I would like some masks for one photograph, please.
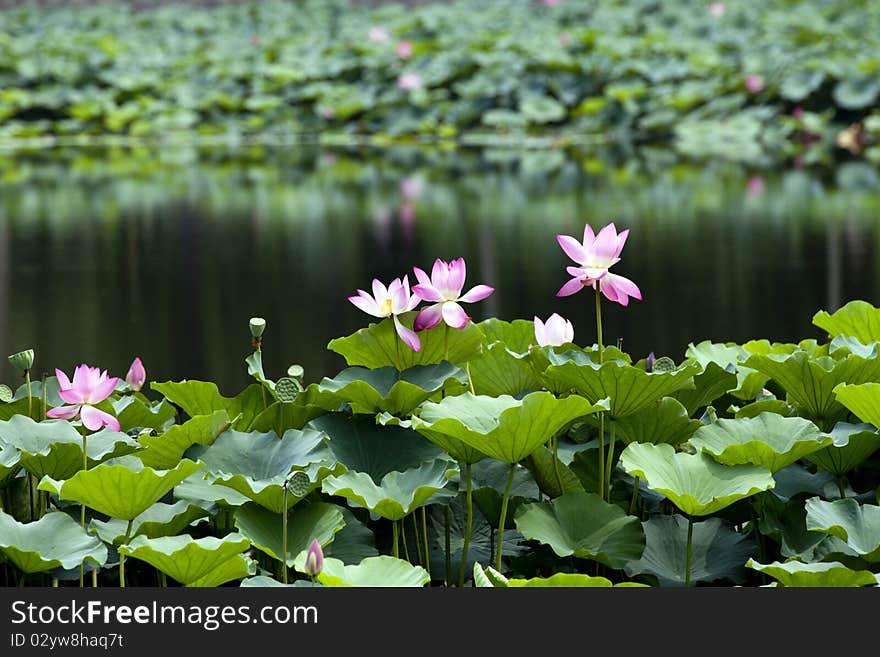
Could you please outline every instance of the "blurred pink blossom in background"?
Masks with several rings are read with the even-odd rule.
[[[760,196],[764,190],[764,179],[760,176],[751,176],[747,183],[747,191],[749,196],[753,198]]]
[[[378,43],[384,43],[388,42],[390,37],[388,31],[385,27],[379,26],[374,26],[369,30],[368,34],[368,38],[371,42]]]
[[[726,5],[721,2],[712,2],[708,7],[709,13],[716,18],[724,15],[726,11]]]
[[[749,92],[753,93],[757,93],[764,89],[764,82],[760,75],[754,74],[749,74],[745,79],[745,87]]]
[[[412,73],[404,73],[398,78],[397,87],[403,90],[411,90],[419,88],[422,86],[422,79],[418,74]]]
[[[413,47],[411,42],[407,41],[400,41],[396,47],[396,52],[399,58],[404,59],[408,59],[412,56],[413,52]]]

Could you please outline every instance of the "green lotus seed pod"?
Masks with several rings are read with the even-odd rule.
[[[34,360],[34,349],[27,349],[8,356],[8,361],[15,367],[20,370],[25,371],[29,370],[32,368]]]
[[[275,392],[279,401],[284,402],[293,402],[296,398],[302,388],[297,380],[287,377],[282,377],[276,383]]]
[[[8,403],[12,401],[13,397],[13,392],[10,387],[4,384],[0,384],[0,402]]]
[[[266,326],[266,319],[259,317],[252,317],[249,321],[249,325],[251,333],[254,338],[258,338],[262,336]]]
[[[676,366],[673,360],[669,357],[663,356],[655,360],[652,371],[655,372],[670,372],[675,370]]]
[[[308,475],[302,471],[295,471],[289,476],[288,483],[288,488],[289,492],[297,497],[303,497],[309,493],[311,483]]]
[[[289,376],[300,379],[304,376],[304,370],[302,366],[297,364],[293,364],[288,368],[287,373]]]

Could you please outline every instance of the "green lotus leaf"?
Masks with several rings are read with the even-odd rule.
[[[834,444],[805,456],[808,461],[814,463],[824,470],[838,476],[846,474],[870,458],[880,447],[880,434],[873,425],[838,422],[830,433]]]
[[[319,390],[338,399],[335,408],[342,402],[349,403],[354,413],[373,413],[386,412],[396,415],[407,415],[421,403],[443,391],[450,395],[463,391],[467,380],[464,371],[448,362],[438,364],[415,366],[401,372],[392,367],[369,369],[361,367],[349,367],[332,379],[324,378],[319,384]]]
[[[107,548],[100,540],[84,531],[78,522],[63,512],[49,512],[36,521],[25,524],[18,522],[11,516],[0,510],[0,550],[10,562],[23,572],[28,574],[48,571],[58,568],[72,569],[87,560],[99,566],[103,565],[107,559]]]
[[[436,446],[441,453],[445,452],[458,462],[464,464],[468,463],[474,464],[488,458],[487,455],[454,437],[443,434],[424,434],[428,441]],[[377,423],[383,426],[395,426],[407,429],[413,429],[413,420],[405,420],[387,413],[383,413],[376,416]]]
[[[824,496],[832,496],[838,492],[838,482],[830,473],[822,470],[812,471],[799,462],[796,462],[774,473],[776,484],[772,491],[774,496],[784,501],[797,497],[801,497],[817,495]]]
[[[758,527],[761,533],[779,543],[779,554],[788,559],[794,559],[807,562],[825,560],[826,555],[835,555],[831,560],[837,560],[842,555],[848,557],[858,557],[856,553],[837,537],[808,530],[806,522],[806,512],[805,500],[800,498],[796,499],[781,500],[775,495],[762,495],[755,498],[758,503]]]
[[[774,562],[767,564],[762,564],[750,558],[745,565],[750,568],[763,573],[771,577],[784,587],[850,587],[877,586],[878,580],[875,574],[866,570],[851,570],[841,563],[836,562],[803,563],[798,561]]]
[[[854,300],[849,302],[832,314],[825,311],[818,311],[811,320],[814,325],[826,331],[831,338],[841,335],[852,337],[867,345],[875,341],[880,341],[880,309],[874,307],[868,302],[861,300]]]
[[[492,459],[487,459],[472,465],[472,489],[473,501],[484,517],[497,529],[500,520],[503,501],[503,495],[510,473],[510,464]],[[514,527],[513,518],[518,507],[521,503],[532,500],[539,496],[540,492],[536,482],[527,469],[517,463],[509,495],[506,527]]]
[[[318,384],[310,384],[303,392],[299,393],[294,401],[290,402],[278,401],[271,404],[254,419],[247,430],[263,432],[273,431],[278,435],[282,435],[289,429],[302,429],[310,421],[332,410],[338,410],[340,404],[336,403],[337,399],[333,396],[321,395],[318,391]]]
[[[764,413],[772,413],[784,417],[791,417],[796,416],[796,409],[790,404],[782,400],[774,399],[762,399],[743,406],[735,411],[734,418],[752,418]]]
[[[697,429],[703,426],[701,422],[690,418],[688,410],[674,397],[664,397],[632,414],[621,417],[614,421],[615,435],[626,444],[633,442],[657,443],[665,443],[676,445],[686,442]]]
[[[151,538],[165,536],[176,535],[184,531],[198,520],[208,517],[210,513],[207,509],[182,500],[171,504],[157,502],[133,519],[129,539],[141,535]],[[106,521],[92,519],[90,526],[104,542],[115,545],[119,545],[125,542],[128,521],[112,518]]]
[[[614,418],[619,418],[633,413],[681,388],[693,386],[692,377],[702,369],[695,361],[687,361],[671,372],[647,372],[640,368],[612,360],[598,366],[589,359],[565,360],[551,352],[550,356],[551,364],[544,372],[544,378],[549,382],[560,384],[570,389],[574,389],[594,403],[610,398],[610,415]]]
[[[816,422],[820,429],[830,429],[837,421],[845,419],[846,410],[834,395],[834,388],[841,383],[860,384],[872,381],[880,381],[880,359],[867,359],[851,354],[840,360],[835,360],[828,356],[811,357],[804,351],[797,351],[791,354],[752,355],[746,362],[751,367],[769,376],[786,391],[789,402],[796,406],[805,415]]]
[[[513,353],[520,355],[527,354],[536,341],[533,321],[518,319],[511,321],[506,321],[493,317],[477,323],[482,333],[482,340],[485,348],[494,344],[502,344]]]
[[[806,526],[808,530],[828,534],[842,540],[856,553],[869,563],[880,563],[880,506],[867,504],[861,505],[854,499],[848,498],[827,502],[817,497],[806,500]]]
[[[541,446],[522,462],[532,475],[540,490],[550,498],[555,498],[567,493],[584,492],[584,488],[576,474],[565,464],[548,448]]]
[[[20,451],[19,464],[36,477],[48,476],[60,479],[69,478],[83,468],[82,435],[66,420],[47,420],[37,422],[23,415],[17,415],[6,421],[0,421],[0,439]],[[139,444],[124,433],[103,429],[87,437],[87,454],[90,468],[109,458],[130,454],[139,448]]]
[[[265,408],[264,396],[264,387],[256,383],[250,385],[235,397],[228,398],[221,395],[215,383],[195,380],[186,380],[178,382],[150,382],[151,389],[163,395],[167,400],[180,407],[190,418],[202,415],[210,415],[219,410],[224,410],[233,421],[232,427],[236,429],[246,429]]]
[[[874,382],[869,382],[856,385],[845,383],[838,385],[834,390],[834,395],[839,402],[860,419],[876,427],[880,425],[880,387],[880,383]]]
[[[317,577],[319,583],[327,587],[423,587],[431,581],[428,572],[420,566],[414,566],[404,560],[385,555],[366,558],[357,565],[346,565],[337,559],[325,558],[322,571]],[[302,552],[296,566],[297,570],[304,572],[305,556]]]
[[[376,482],[392,471],[404,471],[418,466],[424,462],[445,456],[442,449],[411,429],[393,426],[379,426],[373,417],[356,416],[352,417],[342,413],[334,413],[325,415],[310,422],[308,427],[326,434],[329,438],[329,446],[336,459],[350,470],[367,474]]]
[[[156,470],[145,466],[133,456],[119,458],[107,463],[103,463],[90,470],[77,472],[73,477],[60,481],[44,476],[37,489],[57,494],[61,500],[72,500],[112,517],[124,520],[132,520],[145,511],[190,475],[204,466],[185,458],[174,469]]]
[[[196,445],[187,452],[189,456],[204,463],[206,472],[212,476],[214,484],[228,486],[279,515],[284,508],[285,497],[284,490],[285,480],[292,471],[301,471],[309,477],[308,489],[294,493],[290,490],[286,496],[287,509],[291,507],[320,486],[323,479],[333,473],[341,473],[345,468],[338,462],[328,448],[326,435],[310,429],[300,430],[290,429],[280,439],[273,433],[226,431],[209,446]]]
[[[510,348],[505,343],[497,342],[483,347],[482,354],[469,362],[470,375],[475,393],[479,395],[496,396],[508,395],[518,396],[525,392],[540,390],[543,386],[541,379],[529,359],[511,352]]]
[[[445,360],[457,365],[466,363],[480,353],[482,333],[473,322],[463,329],[447,330],[445,324],[418,333],[422,346],[417,353],[404,344],[397,335],[392,318],[386,318],[377,323],[373,323],[349,336],[335,339],[328,343],[327,348],[345,358],[347,365],[374,368],[390,366],[402,371],[418,365],[437,364]],[[410,329],[417,313],[414,311],[397,316],[401,322]]]
[[[287,538],[287,566],[293,566],[295,557],[303,550],[307,550],[312,540],[316,538],[323,548],[334,539],[334,535],[344,527],[344,520],[340,508],[335,505],[322,502],[312,502],[299,505],[288,513]],[[235,525],[239,533],[245,537],[257,548],[275,559],[281,561],[283,552],[283,527],[281,515],[267,510],[259,505],[249,503],[238,508],[235,513]]]
[[[562,588],[579,587],[645,587],[645,584],[630,582],[621,582],[613,585],[607,578],[576,573],[557,573],[547,578],[537,577],[526,579],[508,578],[506,586],[511,588],[530,587],[557,587]]]
[[[722,418],[711,424],[700,427],[688,441],[695,448],[709,453],[717,462],[727,465],[751,464],[764,466],[774,473],[807,455],[832,444],[832,438],[820,432],[816,426],[808,420],[797,417],[788,418],[765,412],[754,418],[728,419]]]
[[[876,357],[880,346],[880,342],[876,341],[864,344],[855,337],[843,335],[838,335],[833,338],[829,344],[829,354],[836,359],[842,358],[849,354],[854,354],[864,358],[871,358]]]
[[[284,584],[268,576],[260,575],[259,576],[249,577],[241,581],[240,587],[290,587],[299,588],[321,586],[312,583],[310,580],[298,580],[292,583]]]
[[[664,444],[632,443],[622,451],[619,461],[628,474],[639,477],[653,490],[664,495],[684,513],[694,516],[710,515],[737,501],[774,486],[773,476],[766,467],[753,465],[739,465],[731,466],[720,464],[703,452],[695,454],[676,453],[673,447]]]
[[[198,472],[188,477],[174,488],[173,494],[176,499],[190,501],[199,506],[203,506],[209,509],[218,504],[227,507],[237,507],[252,501],[248,497],[227,486],[221,485],[214,485],[215,477]]]
[[[740,583],[745,579],[745,562],[755,552],[755,544],[752,538],[736,532],[717,517],[693,524],[692,530],[690,583],[724,580]],[[688,520],[680,515],[667,516],[657,515],[642,523],[647,546],[640,558],[627,564],[623,570],[631,577],[645,574],[654,576],[661,587],[680,587],[685,585],[686,552],[688,528]]]
[[[270,391],[272,391],[274,398],[275,382],[267,378],[264,372],[262,360],[262,351],[256,350],[244,359],[248,367],[246,372],[253,377],[261,384],[265,386]]]
[[[629,516],[618,506],[604,502],[597,494],[580,492],[567,494],[545,503],[522,504],[515,514],[516,528],[527,538],[549,545],[559,557],[573,556],[595,560],[617,570],[622,568],[629,562],[640,558],[645,547],[645,536],[639,519],[634,516]]]
[[[347,564],[355,564],[368,557],[378,556],[374,532],[368,525],[358,520],[354,513],[346,507],[337,506],[343,517],[344,527],[334,535],[332,542],[323,549],[325,557],[331,557],[339,560]]]
[[[604,403],[593,404],[576,395],[560,399],[546,391],[532,392],[519,400],[509,396],[496,397],[476,396],[469,393],[447,398],[438,403],[426,402],[412,421],[413,428],[442,446],[443,436],[452,437],[499,461],[515,463],[527,457],[539,447],[561,432],[576,419],[607,408]]]
[[[744,361],[748,358],[749,354],[742,346],[732,343],[713,343],[707,340],[695,345],[691,342],[686,351],[686,357],[696,360],[707,371],[710,363],[714,363],[726,371],[734,370],[737,378],[737,386],[729,393],[740,399],[749,400],[756,398],[770,377],[744,365]]]
[[[229,428],[230,419],[226,411],[217,411],[208,415],[202,415],[193,417],[182,424],[173,425],[164,433],[157,435],[143,434],[138,437],[139,442],[144,448],[136,454],[146,466],[158,469],[174,468],[186,452],[193,444],[210,445],[222,433]]]
[[[0,488],[6,486],[16,475],[20,471],[21,467],[19,462],[20,458],[20,453],[18,449],[12,446],[7,444],[0,437]]]
[[[153,406],[146,400],[134,395],[125,395],[112,402],[114,413],[119,422],[122,431],[127,432],[135,428],[141,428],[162,429],[176,417],[176,411],[173,406],[163,399]]]
[[[323,482],[323,491],[330,495],[338,495],[389,520],[400,520],[439,493],[446,497],[454,496],[454,492],[445,489],[451,478],[459,472],[452,462],[439,459],[424,463],[416,468],[401,472],[395,471],[387,473],[377,484],[368,473],[349,471],[341,475],[328,477]]]
[[[832,93],[835,101],[839,106],[848,110],[855,110],[873,107],[880,92],[880,80],[872,73],[860,73],[843,79],[836,84]]]
[[[480,563],[475,563],[473,571],[475,586],[481,588],[506,588],[509,580],[502,574],[490,566],[482,567]]]
[[[183,585],[189,587],[215,587],[230,581],[254,575],[256,571],[255,563],[243,554],[250,546],[250,540],[234,532],[219,539],[211,536],[197,539],[187,535],[153,538],[139,536],[126,545],[118,547],[120,554],[146,562]]]
[[[699,409],[711,404],[729,392],[735,390],[738,386],[737,374],[724,368],[715,362],[710,361],[703,366],[703,371],[693,377],[694,388],[682,388],[672,392],[671,396],[677,399],[687,410],[688,417],[694,415]]]

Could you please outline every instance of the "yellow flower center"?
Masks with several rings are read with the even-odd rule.
[[[381,311],[386,315],[392,315],[392,300],[389,298],[387,298],[380,307]]]

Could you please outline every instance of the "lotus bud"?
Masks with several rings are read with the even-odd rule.
[[[259,350],[261,346],[261,338],[266,326],[266,320],[261,317],[252,317],[249,321],[249,326],[252,337],[252,345],[255,350]]]
[[[308,549],[305,562],[305,573],[314,578],[322,571],[323,565],[323,552],[321,546],[315,537],[313,539]]]
[[[27,349],[8,356],[8,361],[16,368],[25,372],[30,370],[33,366],[35,355],[33,349]]]
[[[655,361],[656,360],[654,352],[650,352],[646,359],[645,366],[646,372],[652,372]]]
[[[139,357],[135,357],[129,369],[125,379],[126,382],[133,391],[140,391],[146,380],[146,374],[145,369],[141,360]]]

